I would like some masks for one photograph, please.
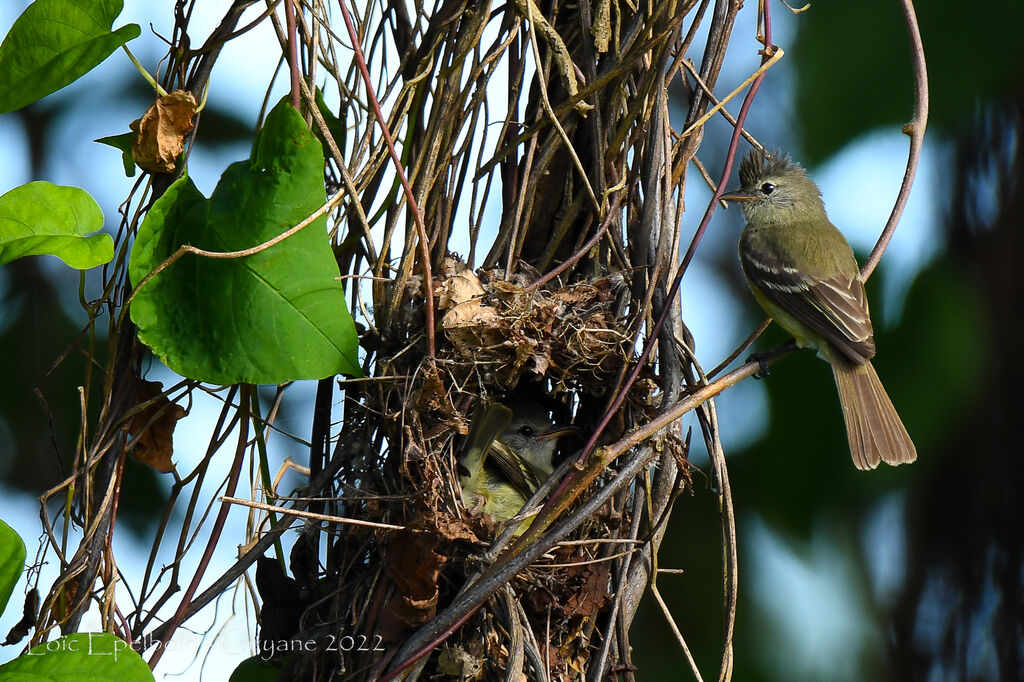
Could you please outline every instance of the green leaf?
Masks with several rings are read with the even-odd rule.
[[[315,101],[318,109],[325,122],[330,133],[339,149],[344,151],[346,140],[346,129],[344,123],[333,113],[324,100],[321,90],[318,87],[315,91]],[[313,132],[321,143],[326,153],[328,146],[325,138],[318,126],[314,125]]]
[[[131,132],[122,134],[104,137],[93,141],[110,146],[122,151],[122,160],[125,172],[127,177],[134,177],[136,171],[136,167],[132,151],[132,146],[135,134]]]
[[[124,0],[36,0],[16,20],[0,47],[0,113],[13,111],[54,92],[73,82],[102,62],[117,48],[140,34],[139,25],[130,24],[111,32],[112,24],[121,12]]]
[[[113,242],[111,236],[104,233],[86,236],[101,229],[103,225],[103,215],[98,205],[87,192],[75,187],[58,186],[45,182],[39,181],[16,187],[0,197],[0,266],[19,257],[34,255],[55,255],[72,268],[87,269],[110,261],[113,257]]]
[[[328,242],[323,216],[289,238],[264,251],[242,258],[218,259],[186,254],[141,287],[130,310],[141,340],[171,369],[186,377],[217,384],[277,384],[296,379],[318,379],[338,373],[360,375],[356,354],[356,333],[338,277],[339,271]],[[129,271],[134,287],[185,243],[215,252],[239,251],[264,243],[305,219],[325,202],[322,149],[295,109],[284,101],[272,110],[255,141],[251,159],[231,165],[222,176],[211,198],[207,201],[186,175],[178,180],[154,203],[141,226],[130,258]]]
[[[4,612],[13,591],[24,570],[26,552],[24,543],[18,534],[4,522],[0,519],[0,615]]]
[[[78,682],[84,680],[91,682],[152,682],[154,678],[147,664],[126,642],[110,634],[102,633],[75,633],[34,647],[28,653],[0,666],[0,679],[12,682]]]
[[[279,677],[282,671],[283,667],[280,663],[276,662],[265,661],[258,657],[252,657],[241,662],[232,673],[228,682],[275,682]]]

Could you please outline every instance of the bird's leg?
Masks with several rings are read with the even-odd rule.
[[[752,354],[747,358],[746,362],[756,361],[759,366],[759,371],[753,375],[755,379],[762,379],[767,377],[770,373],[770,366],[768,362],[769,358],[774,354],[774,350],[762,350]]]
[[[753,377],[759,379],[767,377],[770,372],[770,365],[769,361],[784,354],[797,350],[802,347],[796,340],[792,338],[773,349],[768,349],[756,352],[747,357],[747,362],[757,361],[760,370]]]

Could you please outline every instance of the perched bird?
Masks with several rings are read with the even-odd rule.
[[[881,460],[894,466],[916,460],[916,449],[869,360],[876,354],[864,285],[854,254],[841,232],[828,220],[820,191],[801,166],[779,152],[766,159],[755,150],[742,159],[739,171],[741,188],[723,195],[725,201],[741,202],[747,223],[739,239],[739,257],[747,280],[759,304],[803,347],[812,347],[832,366],[854,464],[860,469],[874,469]]]
[[[494,403],[484,408],[477,409],[459,457],[460,482],[465,506],[473,512],[485,511],[497,522],[505,521],[515,516],[540,485],[554,470],[553,460],[559,437],[575,431],[576,427],[555,425],[538,405],[516,405],[516,412],[500,403]]]

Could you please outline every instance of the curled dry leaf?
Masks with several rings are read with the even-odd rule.
[[[437,552],[438,538],[429,532],[408,528],[393,535],[385,553],[385,569],[395,588],[392,596],[380,615],[380,636],[393,641],[400,639],[405,632],[426,622],[436,614],[438,599],[437,578],[447,559]]]
[[[557,563],[570,565],[562,569],[559,580],[544,583],[545,589],[534,590],[530,595],[529,605],[539,616],[556,610],[563,618],[575,619],[581,626],[587,622],[592,622],[607,602],[609,597],[608,590],[610,578],[611,563],[606,561],[598,562],[587,561],[590,557],[574,548],[557,548],[553,553]]]
[[[40,599],[38,589],[32,588],[26,595],[23,607],[23,615],[20,621],[13,626],[9,632],[4,642],[0,646],[6,646],[18,643],[27,636],[31,629],[36,627]]]
[[[132,145],[132,154],[135,161],[144,170],[154,173],[172,173],[176,168],[177,160],[184,150],[184,138],[194,127],[193,119],[197,110],[196,100],[190,92],[179,90],[159,98],[142,117],[131,123],[130,128],[135,135]]]
[[[177,422],[185,415],[185,411],[181,406],[171,403],[163,394],[163,388],[161,382],[140,381],[137,394],[138,403],[151,402],[144,409],[132,416],[125,429],[133,441],[131,455],[135,460],[148,465],[161,473],[170,473],[174,468],[172,461],[173,449],[173,435]]]
[[[581,384],[597,395],[604,394],[613,378],[633,354],[629,331],[622,322],[619,300],[625,289],[624,278],[607,276],[562,287],[528,289],[529,277],[506,279],[502,272],[481,271],[475,274],[462,264],[448,262],[443,276],[436,287],[439,309],[447,309],[440,326],[451,347],[440,346],[440,357],[459,366],[482,372],[502,389],[514,388],[524,372]]]
[[[446,276],[435,289],[438,297],[438,310],[445,310],[474,299],[483,297],[486,292],[477,275],[465,265],[449,257],[445,262],[443,270]]]
[[[566,617],[580,617],[592,621],[603,607],[609,598],[608,590],[611,562],[601,562],[594,564],[589,564],[568,570],[569,582],[576,589],[559,605]]]
[[[424,379],[416,400],[417,405],[420,411],[433,410],[446,414],[451,412],[444,384],[440,377],[436,367],[427,367],[424,371]]]
[[[261,653],[273,652],[273,641],[292,639],[299,630],[300,620],[304,607],[300,598],[300,592],[297,582],[292,578],[286,575],[280,562],[273,558],[261,555],[257,560],[255,579],[258,592],[262,601],[259,616]]]

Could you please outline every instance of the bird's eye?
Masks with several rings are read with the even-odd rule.
[[[520,427],[519,430],[519,434],[525,438],[531,438],[535,432],[533,427],[527,424]]]
[[[771,194],[775,190],[776,186],[771,183],[765,183],[760,188],[761,192],[766,195]]]

